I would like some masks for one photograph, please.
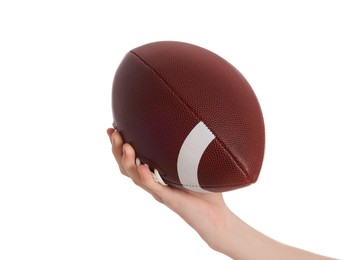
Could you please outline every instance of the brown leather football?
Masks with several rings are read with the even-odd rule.
[[[163,184],[199,192],[207,191],[222,192],[244,187],[257,181],[263,160],[265,141],[265,132],[262,112],[255,93],[247,81],[237,69],[225,60],[211,51],[188,43],[169,41],[163,41],[146,44],[128,52],[117,69],[113,82],[112,99],[112,108],[115,128],[122,134],[124,141],[130,143],[136,151],[137,163],[148,164],[156,180]]]

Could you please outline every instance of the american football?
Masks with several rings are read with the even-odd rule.
[[[259,102],[251,86],[242,74],[230,63],[218,55],[204,48],[190,43],[171,41],[160,41],[146,44],[129,51],[122,60],[114,76],[112,92],[112,107],[114,126],[121,134],[125,142],[131,144],[135,150],[137,158],[136,163],[148,164],[156,180],[162,184],[197,192],[223,192],[245,187],[257,181],[263,161],[265,145],[265,130],[263,116]]]

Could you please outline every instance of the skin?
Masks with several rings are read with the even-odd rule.
[[[109,128],[107,132],[112,145],[112,152],[119,166],[121,173],[130,178],[137,185],[152,195],[156,200],[169,208],[177,214],[192,227],[211,248],[228,256],[234,259],[272,259],[294,259],[334,259],[319,255],[278,242],[251,227],[233,213],[227,206],[223,198],[222,193],[198,193],[161,185],[154,180],[152,174],[146,165],[141,165],[137,166],[135,163],[135,152],[131,145],[124,143],[122,137],[116,130]]]

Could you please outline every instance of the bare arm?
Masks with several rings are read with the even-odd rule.
[[[108,129],[107,132],[112,143],[112,151],[122,173],[133,180],[134,183],[149,192],[155,199],[171,209],[176,213],[193,228],[195,229],[202,238],[211,248],[224,254],[234,259],[296,259],[333,259],[322,256],[297,248],[283,244],[274,240],[251,227],[235,215],[227,206],[224,201],[222,193],[196,193],[170,187],[163,186],[154,181],[151,173],[145,165],[135,166],[135,153],[132,147],[128,144],[124,144],[120,135],[113,129]]]

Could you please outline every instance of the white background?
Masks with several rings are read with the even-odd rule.
[[[1,1],[0,8],[0,259],[228,259],[222,255],[209,249],[194,231],[177,216],[121,175],[111,153],[110,143],[104,131],[112,124],[111,107],[111,85],[116,68],[127,51],[144,43],[161,40],[174,40],[190,42],[210,49],[226,59],[239,69],[252,85],[262,105],[267,132],[265,161],[258,182],[250,187],[226,193],[225,198],[230,208],[250,225],[279,241],[319,253],[343,259],[352,259],[352,175],[353,133],[352,114],[353,25],[352,6],[348,1],[169,1],[125,1]]]

